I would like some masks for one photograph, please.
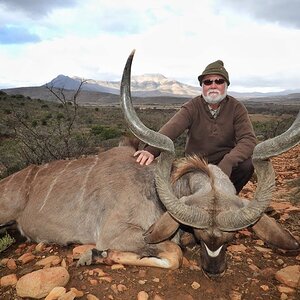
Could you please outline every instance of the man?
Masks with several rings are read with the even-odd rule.
[[[202,91],[202,95],[196,97],[184,104],[178,112],[161,128],[159,132],[174,140],[187,129],[187,139],[185,149],[185,154],[188,155],[196,154],[205,158],[209,163],[218,165],[229,177],[234,185],[238,194],[251,177],[254,171],[251,158],[256,143],[256,139],[251,122],[246,109],[242,103],[227,94],[227,89],[230,84],[228,72],[226,70],[222,61],[218,60],[208,65],[198,78]],[[149,165],[159,153],[158,149],[148,146],[143,150],[138,151],[133,155],[137,156],[137,163]]]

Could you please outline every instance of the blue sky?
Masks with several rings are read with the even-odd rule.
[[[264,92],[300,88],[300,20],[299,16],[300,0],[243,0],[184,0],[154,0],[150,1],[136,0],[81,0],[0,0],[0,88],[42,85],[60,74],[98,80],[120,80],[125,61],[132,49],[137,49],[132,72],[133,76],[148,73],[160,73],[171,79],[197,86],[197,77],[209,63],[218,59],[222,59],[230,75],[231,84],[230,89],[236,91],[260,91]]]

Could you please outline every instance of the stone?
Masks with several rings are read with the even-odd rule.
[[[63,287],[68,283],[70,276],[68,272],[65,268],[61,267],[54,267],[50,268],[47,268],[35,271],[27,274],[20,278],[17,283],[16,286],[17,295],[20,297],[30,297],[35,299],[39,299],[44,297],[48,295],[54,287],[62,286]]]
[[[247,247],[242,244],[238,245],[231,245],[227,247],[227,250],[230,252],[242,252],[242,253],[246,252],[247,248]]]
[[[259,271],[260,273],[260,270],[257,266],[253,264],[249,264],[249,268],[253,271],[258,273]]]
[[[283,260],[279,258],[279,259],[276,260],[277,264],[281,266],[284,265],[284,261]]]
[[[99,300],[99,298],[92,294],[88,294],[87,296],[87,300]]]
[[[128,288],[123,284],[118,284],[117,287],[118,292],[123,292],[127,290]]]
[[[195,289],[195,290],[200,288],[200,284],[199,283],[194,281],[191,285],[192,288]]]
[[[268,268],[264,268],[266,269],[261,270],[260,274],[266,278],[270,278],[273,277],[277,270],[273,268],[269,267]]]
[[[269,286],[265,285],[261,285],[260,287],[264,292],[265,290],[265,292],[269,290]]]
[[[257,245],[262,246],[264,245],[264,242],[261,240],[257,240],[256,243]]]
[[[44,242],[40,242],[40,243],[36,245],[35,249],[37,252],[41,252],[45,250],[46,246]]]
[[[287,295],[284,293],[282,293],[280,297],[280,300],[288,300],[288,295]]]
[[[73,288],[70,289],[70,291],[72,291],[76,296],[76,298],[79,298],[84,296],[84,292],[82,291],[80,291],[73,287]]]
[[[9,259],[8,258],[4,258],[0,260],[0,266],[6,267],[4,266],[6,266]]]
[[[89,282],[92,286],[97,286],[98,284],[98,280],[94,279],[90,279]]]
[[[108,274],[104,272],[101,268],[96,268],[92,270],[94,271],[93,272],[97,274],[97,276],[102,277],[109,275]]]
[[[148,292],[147,294],[145,291],[140,291],[137,296],[137,300],[148,300],[149,298]]]
[[[185,257],[183,257],[182,262],[182,266],[187,267],[191,266],[190,265],[190,264],[189,260]]]
[[[65,268],[67,269],[67,264],[65,259],[62,259],[61,264],[60,265]]]
[[[17,283],[18,280],[16,274],[9,274],[11,275],[7,275],[0,278],[0,286],[4,286],[3,287],[7,286],[11,286]]]
[[[278,291],[281,293],[289,294],[293,294],[297,291],[295,289],[287,286],[280,285],[278,286],[277,287]]]
[[[300,265],[294,265],[292,266],[288,266],[280,270],[275,273],[275,278],[282,283],[288,286],[293,288],[297,288],[300,287]]]
[[[116,284],[112,284],[110,288],[111,288],[111,290],[115,293],[113,294],[118,294],[119,292],[117,288],[117,285]]]
[[[236,291],[231,291],[229,295],[230,299],[231,300],[242,300],[242,294]]]
[[[100,282],[101,281],[105,281],[109,283],[113,281],[111,280],[113,280],[111,276],[102,276],[104,277],[99,277]]]
[[[6,266],[7,266],[8,269],[13,270],[17,269],[17,267],[16,263],[14,259],[10,258],[7,262]]]
[[[121,269],[126,270],[125,266],[121,264],[113,264],[111,267],[112,270],[120,270]]]
[[[147,272],[146,271],[146,270],[141,269],[140,271],[139,269],[138,276],[142,278],[145,277]]]
[[[59,256],[53,255],[48,257],[47,257],[38,261],[37,263],[36,261],[36,265],[40,266],[44,266],[51,265],[49,266],[53,265],[52,266],[58,265],[61,261],[61,258]]]
[[[58,298],[58,300],[72,300],[76,298],[76,294],[72,291],[70,291],[66,293]]]
[[[258,246],[254,246],[255,249],[260,252],[265,253],[269,253],[273,251],[271,249]]]
[[[19,261],[23,264],[27,264],[26,263],[30,262],[35,259],[35,256],[30,252],[28,252],[24,254],[19,257],[18,260]]]
[[[46,297],[45,300],[57,300],[58,298],[66,293],[66,289],[63,287],[54,287]]]
[[[91,244],[87,244],[85,245],[81,245],[74,248],[73,249],[73,258],[75,259],[79,259],[81,255],[87,251],[92,249],[97,247],[96,246],[96,245]]]

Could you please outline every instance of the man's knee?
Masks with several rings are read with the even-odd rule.
[[[250,158],[240,163],[237,167],[238,172],[240,172],[246,174],[252,174],[250,175],[251,177],[254,172],[254,167],[252,161],[252,159]]]
[[[237,167],[233,168],[232,173],[230,178],[236,189],[238,195],[239,191],[240,192],[244,185],[248,184],[247,183],[251,178],[254,172],[254,168],[251,157],[250,158],[246,160],[240,163],[239,163]]]

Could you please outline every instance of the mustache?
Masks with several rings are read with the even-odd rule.
[[[207,94],[214,93],[221,94],[219,90],[217,89],[209,89],[207,92]]]

